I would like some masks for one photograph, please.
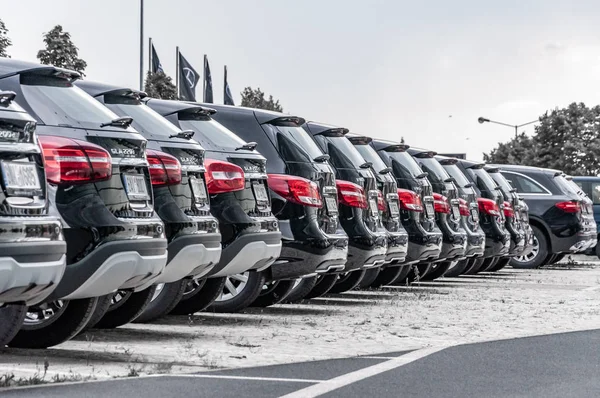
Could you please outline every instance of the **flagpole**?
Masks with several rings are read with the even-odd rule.
[[[176,83],[177,95],[177,99],[181,98],[180,97],[180,88],[179,84],[180,78],[179,73],[180,69],[179,64],[179,48],[177,45],[176,50]]]
[[[224,78],[223,95],[223,102],[225,105],[226,94],[227,76],[227,65],[224,65]]]
[[[153,45],[152,39],[153,38],[149,37],[148,54],[148,70],[152,72],[153,70],[153,53],[152,49]]]
[[[203,81],[203,102],[206,102],[206,70],[207,56],[208,55],[204,54],[204,63],[203,67],[204,69],[203,74],[204,72]]]
[[[139,68],[140,90],[143,90],[143,66],[144,46],[144,32],[143,34],[144,26],[144,0],[140,0],[140,64]]]

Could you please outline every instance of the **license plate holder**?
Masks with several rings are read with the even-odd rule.
[[[337,198],[329,197],[325,197],[325,203],[328,214],[336,214],[338,213],[338,209]]]
[[[451,207],[453,218],[458,219],[460,219],[460,209],[458,205],[457,204],[453,204]]]
[[[376,199],[370,199],[369,202],[369,206],[372,216],[376,217],[379,215],[379,211],[377,201]]]
[[[394,201],[389,201],[389,204],[388,202],[391,217],[397,217],[399,214],[399,209],[398,202]]]
[[[189,178],[190,187],[196,203],[201,203],[206,201],[208,196],[205,187],[204,180],[194,177]]]
[[[2,161],[0,164],[2,173],[2,177],[4,185],[7,190],[9,195],[23,195],[32,196],[41,195],[42,191],[36,164],[27,162],[16,162]]]
[[[435,216],[435,212],[433,204],[429,202],[427,202],[426,201],[425,206],[426,217],[431,218],[432,218]]]
[[[470,212],[471,212],[471,216],[474,222],[478,222],[479,220],[479,214],[477,209],[473,208]]]
[[[150,200],[150,197],[147,185],[145,176],[138,174],[122,174],[123,179],[124,187],[129,199],[135,201],[143,201]]]
[[[269,202],[269,198],[267,194],[266,189],[264,185],[259,183],[257,183],[252,186],[256,201],[262,203],[267,203]]]

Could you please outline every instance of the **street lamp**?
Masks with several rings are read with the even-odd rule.
[[[478,120],[479,123],[482,124],[487,122],[501,125],[514,128],[515,130],[515,138],[517,138],[518,134],[518,128],[531,124],[538,122],[540,120],[536,120],[522,124],[518,125],[513,125],[501,122],[494,121],[483,117],[479,117]]]

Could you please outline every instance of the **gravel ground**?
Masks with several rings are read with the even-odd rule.
[[[294,305],[280,305],[265,309],[250,309],[240,314],[216,314],[202,313],[189,317],[169,317],[159,323],[147,325],[130,325],[114,330],[92,331],[60,346],[45,350],[19,350],[7,349],[0,351],[0,386],[11,376],[23,383],[31,383],[134,376],[158,373],[187,373],[215,369],[255,366],[354,356],[422,348],[432,345],[448,345],[598,328],[600,324],[600,264],[591,257],[577,256],[557,265],[537,270],[518,270],[507,268],[497,273],[442,279],[413,286],[390,287],[371,291],[356,291]]]

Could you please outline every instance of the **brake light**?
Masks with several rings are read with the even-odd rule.
[[[379,190],[378,191],[378,196],[377,200],[378,206],[379,211],[381,211],[385,213],[387,209],[385,200],[384,199],[382,192]]]
[[[438,193],[433,193],[434,203],[434,210],[436,213],[440,213],[449,214],[450,212],[450,205],[447,198],[444,196]]]
[[[463,216],[467,216],[467,218],[470,214],[468,202],[464,199],[460,198],[459,201],[459,205],[460,215]]]
[[[55,136],[38,136],[43,153],[47,180],[51,183],[72,185],[106,180],[111,178],[112,173],[112,163],[110,154],[103,148],[95,144],[84,141]]]
[[[397,191],[400,203],[401,209],[411,211],[419,212],[423,212],[423,207],[422,202],[420,196],[413,191],[399,188]]]
[[[505,217],[512,218],[514,218],[514,210],[510,203],[507,201],[505,201],[504,204],[504,213]]]
[[[161,151],[150,150],[146,150],[146,154],[149,165],[149,169],[152,186],[164,186],[180,184],[182,179],[182,172],[180,163],[177,158]]]
[[[269,174],[267,182],[270,189],[288,201],[302,205],[314,207],[322,207],[322,201],[318,185],[314,182],[304,178],[290,175],[273,174]]]
[[[485,198],[478,198],[477,201],[479,209],[481,213],[493,216],[500,216],[500,209],[497,203],[493,200]]]
[[[556,207],[563,211],[567,213],[576,213],[581,211],[581,207],[579,202],[575,201],[566,201],[564,202],[560,202],[555,204]]]
[[[367,201],[364,190],[361,186],[348,181],[336,180],[336,184],[338,193],[338,200],[340,204],[346,205],[350,207],[354,207],[366,209],[368,206]]]
[[[234,164],[224,161],[209,159],[205,159],[204,163],[206,170],[205,178],[206,178],[207,189],[210,194],[217,194],[242,190],[245,188],[245,177],[242,168]]]

